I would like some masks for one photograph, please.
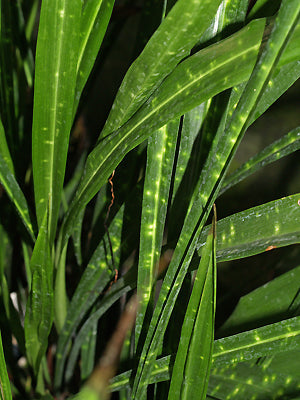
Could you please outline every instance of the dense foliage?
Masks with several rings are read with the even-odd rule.
[[[277,189],[271,196],[253,200],[262,177],[257,171],[291,160],[293,170],[300,145],[299,118],[289,119],[288,130],[280,130],[276,140],[270,134],[266,147],[256,146],[253,154],[240,163],[236,151],[249,143],[243,140],[285,92],[295,88],[300,75],[300,0],[146,0],[142,1],[86,0],[0,0],[1,23],[0,62],[1,93],[0,102],[0,238],[0,393],[1,399],[106,399],[112,394],[117,399],[243,399],[296,399],[300,397],[300,266],[299,262],[300,214],[299,180],[287,190]],[[248,181],[253,197],[247,202],[239,200]]]

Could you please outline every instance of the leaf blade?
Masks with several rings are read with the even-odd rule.
[[[173,369],[168,399],[185,399],[194,398],[205,399],[211,362],[214,332],[214,322],[216,299],[216,264],[215,241],[215,229],[216,221],[214,215],[213,227],[207,237],[206,244],[201,258],[192,292],[181,331],[181,337]],[[201,344],[199,347],[199,340]]]
[[[50,202],[49,214],[50,234],[50,241],[54,240],[60,205],[64,176],[69,137],[73,117],[72,111],[76,78],[77,52],[79,41],[80,16],[82,4],[80,0],[58,0],[54,3],[48,0],[42,3],[36,54],[36,62],[32,141],[32,157],[36,210],[38,222],[40,226],[49,200]]]
[[[32,255],[30,263],[32,274],[32,278],[31,291],[26,306],[26,310],[24,327],[25,331],[25,341],[26,349],[29,361],[37,375],[43,355],[45,354],[48,342],[48,337],[52,325],[53,317],[53,269],[50,251],[48,235],[48,216],[46,211]]]
[[[193,108],[215,94],[247,78],[251,72],[256,59],[264,25],[264,21],[258,21],[245,28],[235,36],[231,37],[220,44],[213,46],[200,52],[181,63],[158,90],[158,96],[154,94],[138,113],[121,128],[105,138],[94,149],[88,157],[83,178],[68,212],[61,231],[62,243],[66,241],[71,232],[80,209],[92,198],[121,160],[131,149],[139,144],[144,140],[154,131],[162,126],[170,120]],[[225,68],[228,74],[228,80],[224,83],[222,68],[218,70],[218,80],[216,76],[212,76],[213,69],[207,75],[207,59],[210,58],[211,62],[215,62],[214,68],[218,67],[217,54],[219,54],[220,65]],[[191,82],[195,83],[196,97],[191,99],[189,92],[193,86]],[[197,70],[192,81],[190,77],[189,70],[191,67]],[[235,67],[240,69],[238,78],[232,67],[233,59]],[[177,82],[180,75],[184,85],[178,89]],[[177,101],[183,92],[182,105]],[[240,47],[240,60],[237,52],[238,42]],[[246,51],[244,46],[246,38],[248,47]],[[228,51],[231,51],[232,57],[228,59]],[[246,53],[249,58],[245,61]],[[238,58],[241,64],[236,63]]]

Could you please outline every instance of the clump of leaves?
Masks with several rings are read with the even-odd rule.
[[[220,282],[217,295],[217,268],[220,275],[225,261],[238,260],[278,248],[299,243],[300,193],[290,194],[217,220],[216,205],[222,216],[220,196],[261,168],[297,151],[300,146],[300,128],[296,126],[236,169],[230,169],[236,152],[247,130],[300,77],[300,4],[298,0],[258,0],[249,4],[248,0],[208,0],[146,1],[136,5],[110,0],[7,1],[1,0],[0,180],[2,185],[0,218],[0,280],[1,284],[0,399],[60,398],[105,399],[113,392],[121,399],[291,399],[300,397],[299,374],[300,335],[299,298],[300,267],[293,263],[299,256],[299,248],[280,253],[274,262],[284,264],[283,273],[263,286],[256,284],[248,294],[241,283],[225,293]],[[107,118],[97,139],[91,135],[86,116],[93,105],[92,92],[99,70],[103,71],[122,35],[121,28],[133,16],[140,22],[135,45],[135,58],[125,74]],[[241,297],[235,309],[227,307],[237,293]]]

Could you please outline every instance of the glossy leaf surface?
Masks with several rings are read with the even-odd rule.
[[[288,352],[292,350],[296,352],[300,350],[300,344],[299,340],[300,336],[300,319],[297,317],[273,324],[220,339],[215,340],[212,358],[212,380],[214,380],[215,369],[227,368],[228,370],[237,363],[247,361],[256,360],[260,357],[268,356]],[[174,361],[174,355],[161,358],[157,360],[150,379],[150,383],[158,382],[170,379]],[[129,386],[129,379],[132,371],[126,371],[113,379],[111,385],[112,392]],[[210,385],[210,393],[212,390],[212,385]]]
[[[183,62],[174,70],[140,110],[121,128],[100,142],[89,155],[81,182],[62,228],[62,244],[72,231],[75,221],[80,211],[95,194],[104,183],[111,172],[128,152],[143,141],[154,131],[164,125],[170,120],[188,111],[212,96],[227,88],[239,83],[248,78],[254,66],[264,26],[264,20],[253,22],[241,31],[226,40],[201,51]],[[196,96],[190,96],[193,91]],[[209,62],[210,67],[206,68]]]
[[[48,344],[48,337],[52,325],[53,317],[53,268],[50,254],[47,212],[45,214],[33,252],[30,263],[32,278],[31,291],[26,305],[25,326],[25,340],[27,355],[36,374],[38,373],[41,361],[46,351]]]
[[[179,0],[168,14],[147,44],[141,54],[129,69],[122,83],[113,106],[102,135],[106,136],[117,129],[128,120],[149,97],[154,90],[160,85],[163,80],[176,66],[181,60],[188,56],[192,47],[196,44],[197,40],[209,25],[215,14],[222,0]],[[184,26],[184,29],[178,29],[177,26]]]
[[[138,271],[137,294],[140,299],[137,315],[135,332],[137,341],[141,332],[145,314],[152,295],[153,295],[154,285],[158,274],[160,253],[164,232],[171,178],[175,153],[179,124],[179,120],[174,120],[161,128],[149,137],[147,151],[147,161],[144,188],[143,196],[140,239],[139,262]]]
[[[33,241],[35,240],[35,236],[32,225],[30,217],[29,210],[25,197],[16,180],[12,170],[7,162],[11,159],[7,156],[0,154],[0,179],[1,183],[5,189],[7,194],[14,205],[22,221],[30,236]],[[4,135],[4,130],[0,121],[0,135]]]
[[[195,398],[196,395],[201,400],[206,398],[206,392],[210,370],[212,357],[214,334],[214,323],[216,300],[216,256],[215,252],[216,216],[214,216],[212,228],[208,235],[197,273],[181,331],[181,335],[179,344],[173,369],[168,398],[170,400]]]
[[[73,120],[73,105],[76,81],[81,9],[82,5],[81,0],[58,0],[54,1],[47,0],[42,2],[36,53],[34,101],[32,138],[32,158],[37,219],[40,227],[49,201],[50,242],[54,240],[59,212],[66,162],[70,131]]]

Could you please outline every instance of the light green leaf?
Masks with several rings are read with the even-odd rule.
[[[218,222],[217,255],[217,261],[223,261],[232,260],[246,257],[276,248],[299,242],[300,234],[300,228],[298,222],[300,215],[300,207],[299,203],[300,197],[300,193],[267,203],[230,216]],[[206,227],[201,234],[197,246],[198,252],[205,243],[205,237],[210,227]]]
[[[135,329],[135,334],[136,346],[140,336],[147,307],[152,307],[154,285],[158,276],[159,261],[164,232],[171,178],[177,140],[177,135],[179,127],[179,120],[174,120],[161,128],[149,137],[147,151],[147,161],[143,197],[140,237],[139,260],[138,272],[137,293],[139,300]]]
[[[53,318],[53,267],[50,252],[48,230],[48,215],[47,210],[45,214],[33,252],[30,263],[32,274],[32,280],[31,291],[27,302],[24,327],[25,331],[25,342],[28,359],[36,374],[38,373],[41,361],[46,351],[48,343],[48,336],[51,329]]]
[[[208,390],[209,395],[213,398],[226,399],[226,398],[243,400],[247,399],[261,399],[268,400],[295,399],[293,393],[297,395],[299,392],[299,374],[298,370],[300,351],[294,351],[280,353],[272,358],[271,364],[249,363],[245,362],[236,364],[230,366],[212,369]],[[278,360],[278,364],[276,369],[273,368],[273,363]],[[290,363],[294,367],[292,371],[288,370]]]
[[[267,325],[257,329],[251,330],[227,337],[221,339],[215,340],[214,345],[212,359],[212,367],[215,369],[234,367],[238,362],[255,361],[261,357],[289,353],[289,351],[300,351],[300,317],[285,320],[271,325]],[[169,355],[156,360],[154,368],[150,378],[150,383],[165,381],[170,379],[174,361],[174,355]],[[111,382],[111,390],[115,391],[129,387],[132,369],[114,377]],[[210,385],[210,392],[212,389],[212,385]],[[212,380],[214,378],[212,373]]]
[[[36,53],[34,103],[32,136],[32,157],[36,210],[38,222],[40,227],[49,201],[50,244],[54,240],[59,212],[64,178],[70,131],[73,120],[73,106],[76,80],[82,0],[58,0],[54,1],[47,0],[42,3]]]
[[[133,396],[140,397],[144,395],[152,368],[170,316],[170,312],[173,308],[189,264],[192,258],[196,243],[196,236],[200,234],[201,230],[216,197],[221,183],[229,164],[244,133],[262,91],[278,61],[279,57],[286,45],[300,18],[300,5],[296,0],[292,2],[283,1],[275,26],[268,43],[259,60],[235,110],[232,118],[224,132],[216,136],[201,175],[196,191],[197,195],[194,199],[184,224],[179,240],[162,286],[154,314],[148,330],[133,386]]]
[[[12,400],[12,396],[9,379],[6,366],[3,349],[2,342],[1,331],[0,333],[0,392],[1,400]]]
[[[131,66],[126,75],[119,90],[112,109],[102,133],[102,137],[106,136],[117,129],[128,120],[149,97],[160,84],[167,75],[171,72],[182,59],[189,55],[190,51],[212,20],[222,0],[178,0],[149,41],[142,53]],[[185,29],[178,29],[179,26]]]
[[[86,205],[104,183],[111,172],[128,152],[143,141],[154,131],[164,125],[170,120],[183,114],[214,95],[225,89],[241,82],[248,78],[255,62],[264,26],[264,20],[251,22],[252,23],[228,39],[201,51],[184,61],[165,79],[163,83],[140,110],[124,126],[107,137],[99,143],[88,157],[83,177],[65,220],[62,230],[62,244],[66,241],[72,231],[74,223],[82,207]]]
[[[173,369],[168,398],[169,400],[198,398],[200,400],[205,399],[209,373],[211,365],[214,335],[214,323],[216,300],[216,263],[215,242],[216,216],[214,216],[213,227],[208,235],[205,247],[203,251],[194,284],[181,331],[181,336]]]
[[[241,181],[261,168],[273,162],[278,160],[287,155],[296,151],[300,148],[300,127],[293,130],[267,147],[250,159],[236,170],[224,180],[222,188],[220,191],[220,195],[233,186]]]
[[[54,316],[56,329],[58,333],[60,333],[64,325],[67,313],[68,305],[68,299],[66,291],[66,275],[65,271],[66,267],[67,243],[61,252],[56,269],[55,283],[54,294]]]

